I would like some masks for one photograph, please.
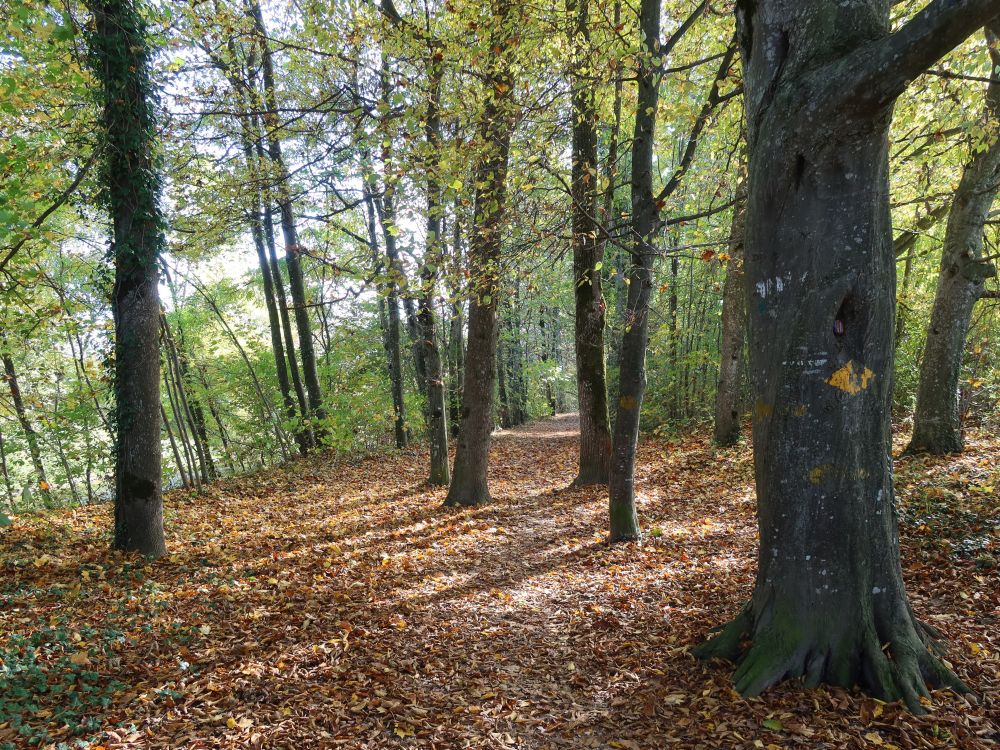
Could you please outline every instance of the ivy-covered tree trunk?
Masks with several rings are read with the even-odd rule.
[[[474,171],[476,190],[468,261],[470,274],[469,291],[468,335],[462,398],[461,423],[452,478],[445,504],[473,506],[489,502],[488,463],[492,425],[497,339],[497,309],[499,290],[499,265],[506,204],[506,181],[513,124],[512,80],[510,76],[510,60],[516,40],[511,27],[511,5],[509,0],[493,0],[491,48],[499,51],[490,61],[483,87],[484,106],[479,131],[478,154]]]
[[[959,403],[959,383],[962,361],[974,306],[984,292],[986,279],[996,276],[996,266],[983,258],[984,228],[1000,184],[1000,83],[995,80],[988,85],[983,126],[989,140],[981,150],[974,149],[953,199],[945,237],[937,288],[921,364],[913,432],[907,451],[940,454],[961,452],[964,444]],[[993,75],[1000,69],[997,29],[991,28],[986,32]]]
[[[890,34],[889,3],[880,0],[833,4],[822,0],[739,0],[737,10],[744,64],[749,146],[749,173],[745,259],[754,408],[754,453],[760,541],[756,587],[746,608],[698,653],[736,660],[735,687],[745,695],[755,695],[785,677],[803,677],[806,684],[858,685],[883,700],[903,699],[916,712],[929,685],[963,686],[928,648],[928,630],[915,619],[903,585],[893,491],[890,422],[895,265],[889,212],[888,131],[893,103],[907,83],[1000,11],[998,0],[935,0],[897,31]]]
[[[136,551],[152,559],[165,553],[161,488],[161,459],[158,259],[163,243],[163,228],[158,204],[160,180],[153,162],[155,124],[145,27],[138,4],[132,0],[90,0],[88,5],[95,23],[89,36],[91,65],[100,87],[102,146],[101,187],[112,217],[115,278],[111,301],[115,330],[114,383],[115,407],[115,524],[113,546],[119,550]]]
[[[721,328],[719,373],[715,407],[714,436],[715,442],[721,446],[733,445],[738,441],[741,429],[740,400],[741,373],[745,338],[746,312],[743,266],[745,191],[745,185],[741,183],[737,189],[737,199],[730,230],[729,254],[723,291],[723,304]]]
[[[37,491],[47,507],[51,504],[51,493],[44,466],[37,432],[34,427],[24,405],[13,359],[5,349],[0,355],[4,370],[4,377],[7,382],[16,416],[28,447],[36,479],[33,491]],[[8,343],[5,336],[0,335],[0,342],[6,347]]]
[[[611,440],[604,338],[606,304],[603,296],[601,262],[605,245],[598,240],[599,228],[597,221],[598,197],[597,124],[593,86],[586,77],[590,70],[589,0],[567,0],[567,10],[573,16],[572,39],[574,58],[572,104],[572,190],[573,208],[572,231],[575,308],[575,343],[578,406],[580,418],[579,463],[574,485],[581,486],[607,483],[610,469]]]

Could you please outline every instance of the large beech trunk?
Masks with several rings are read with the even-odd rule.
[[[94,0],[88,5],[96,22],[90,37],[94,71],[102,91],[102,125],[105,144],[102,174],[113,225],[115,276],[112,305],[115,333],[114,388],[115,400],[115,517],[113,546],[120,550],[137,551],[152,559],[165,553],[161,488],[161,459],[158,255],[164,241],[158,203],[160,181],[152,162],[154,125],[144,24],[135,5],[127,0]]]
[[[510,0],[493,0],[493,33],[490,47],[501,51],[493,61],[485,78],[483,94],[485,99],[478,142],[479,154],[474,172],[476,191],[469,250],[470,292],[467,341],[462,398],[461,422],[451,483],[445,505],[483,505],[490,500],[488,485],[488,462],[492,425],[497,339],[497,308],[499,292],[499,264],[506,203],[506,181],[513,124],[511,93],[513,85],[508,68],[514,40],[509,38]]]
[[[928,685],[963,686],[929,650],[928,630],[914,619],[902,581],[890,451],[890,418],[895,270],[889,211],[887,136],[893,102],[909,81],[1000,10],[997,0],[961,2],[937,0],[895,34],[889,34],[889,3],[882,0],[835,5],[822,0],[742,0],[736,4],[744,61],[748,117],[749,173],[745,260],[754,409],[754,453],[760,539],[756,587],[745,610],[697,653],[737,660],[735,686],[743,695],[755,695],[785,677],[805,677],[805,684],[859,685],[884,700],[903,699],[916,712]]]
[[[732,220],[729,253],[723,292],[723,305],[721,327],[720,358],[715,408],[714,433],[715,442],[721,446],[733,445],[738,441],[741,428],[740,399],[741,373],[745,340],[746,312],[743,265],[745,194],[745,185],[741,184],[737,189],[737,200]]]
[[[567,11],[575,14],[572,36],[574,47],[573,127],[572,136],[573,258],[575,306],[575,344],[578,402],[580,418],[579,465],[574,485],[607,484],[610,469],[611,441],[604,342],[605,310],[600,263],[605,245],[598,240],[597,212],[598,208],[597,127],[593,86],[579,75],[589,69],[588,60],[590,49],[588,0],[567,0]]]
[[[962,452],[963,439],[959,400],[959,381],[963,356],[974,306],[984,291],[985,280],[996,275],[995,265],[983,259],[983,237],[984,227],[1000,185],[1000,138],[996,138],[996,130],[1000,122],[1000,82],[989,83],[984,121],[985,129],[994,139],[983,151],[974,151],[965,169],[952,203],[943,249],[937,288],[921,365],[913,432],[908,451],[941,454]],[[987,32],[992,71],[1000,70],[1000,58],[996,28]]]

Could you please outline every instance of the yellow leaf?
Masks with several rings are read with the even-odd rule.
[[[79,651],[70,656],[70,662],[75,665],[80,666],[85,666],[91,663],[88,653],[85,651]]]
[[[874,732],[869,732],[864,735],[864,738],[869,742],[875,745],[880,746],[884,745],[884,741],[881,736]]]
[[[394,729],[394,733],[398,736],[404,738],[411,737],[415,735],[415,730],[408,725],[404,724],[397,724]]]

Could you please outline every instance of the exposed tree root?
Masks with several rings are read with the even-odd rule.
[[[914,621],[915,628],[902,626],[899,633],[887,644],[882,644],[872,627],[847,627],[845,631],[834,628],[830,633],[812,623],[800,626],[771,618],[765,626],[759,623],[754,633],[751,605],[747,605],[731,622],[715,630],[715,635],[691,651],[699,659],[721,658],[737,664],[733,679],[735,689],[745,697],[756,696],[785,678],[801,678],[808,689],[827,684],[848,688],[858,686],[867,693],[887,702],[902,700],[914,714],[923,714],[927,710],[921,699],[929,699],[929,689],[947,688],[959,693],[969,692],[968,688],[930,649],[940,652],[940,645],[934,637],[939,635],[935,629]]]

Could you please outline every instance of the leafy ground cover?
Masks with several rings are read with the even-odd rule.
[[[849,691],[781,686],[748,701],[733,693],[727,665],[698,663],[687,652],[712,626],[728,620],[749,595],[755,564],[755,528],[751,464],[747,447],[716,451],[704,435],[643,443],[637,480],[646,541],[639,545],[607,547],[605,497],[600,489],[567,489],[575,469],[574,417],[564,416],[497,436],[492,469],[493,504],[472,510],[443,509],[444,492],[424,486],[425,455],[405,453],[334,465],[318,457],[263,474],[212,484],[204,495],[173,493],[166,499],[170,557],[154,565],[107,552],[108,507],[90,507],[14,519],[0,534],[0,746],[200,748],[652,748],[994,748],[1000,743],[1000,515],[997,510],[1000,441],[974,434],[963,457],[902,459],[897,463],[906,580],[917,613],[944,633],[955,670],[977,691],[972,697],[936,692],[931,713],[921,718]]]

